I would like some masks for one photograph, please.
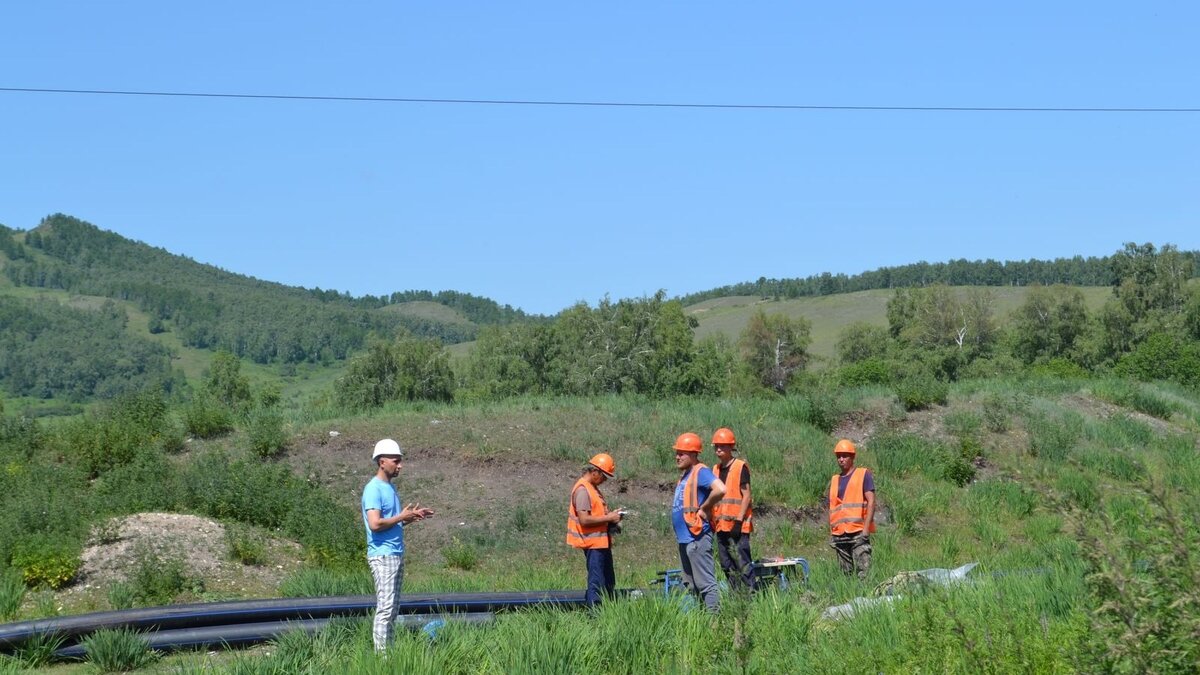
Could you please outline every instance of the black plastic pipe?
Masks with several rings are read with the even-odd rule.
[[[142,636],[149,648],[159,651],[171,651],[187,649],[240,647],[269,641],[284,633],[299,630],[313,635],[331,622],[330,618],[291,621],[282,621],[211,626],[160,631],[147,633]],[[487,612],[457,614],[419,614],[403,615],[397,618],[397,627],[419,629],[436,620],[476,624],[487,623],[494,619],[494,614]],[[83,644],[75,644],[55,651],[57,657],[68,659],[86,657],[86,649]]]
[[[12,623],[0,626],[0,651],[11,651],[36,635],[51,634],[62,636],[70,645],[81,636],[98,630],[128,628],[140,631],[158,631],[253,623],[297,621],[369,614],[375,607],[375,596],[360,595],[317,598],[295,598],[199,603],[103,612]],[[400,605],[400,614],[468,613],[491,612],[542,605],[570,608],[585,605],[585,591],[534,591],[527,592],[424,594],[402,595]]]

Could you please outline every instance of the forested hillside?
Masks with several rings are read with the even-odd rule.
[[[163,382],[169,391],[182,383],[182,374],[172,372],[170,350],[130,327],[125,307],[149,314],[149,333],[172,332],[182,346],[205,350],[222,350],[261,364],[332,364],[363,348],[371,334],[387,339],[405,333],[449,344],[474,339],[481,325],[531,319],[524,313],[488,299],[457,292],[404,291],[385,296],[352,297],[335,291],[290,287],[235,274],[128,239],[72,217],[56,213],[27,233],[0,226],[0,265],[7,294],[0,289],[0,380],[9,395],[77,401],[106,397]],[[77,297],[112,299],[110,303],[91,300],[70,306],[63,298],[52,298],[25,289],[56,289]],[[444,314],[403,310],[418,300],[445,306]]]
[[[824,273],[800,278],[770,279],[761,276],[757,281],[734,284],[687,295],[679,298],[685,306],[716,298],[735,296],[755,296],[767,298],[791,298],[829,295],[869,290],[927,286],[938,284],[950,286],[1023,286],[1038,285],[1113,286],[1121,276],[1116,266],[1122,264],[1121,253],[1110,256],[1059,258],[1051,260],[997,261],[992,259],[971,261],[963,259],[935,263],[921,262],[878,269],[854,275]],[[1200,257],[1199,251],[1182,251],[1180,256],[1191,265]],[[1136,247],[1143,252],[1154,248],[1150,243]]]

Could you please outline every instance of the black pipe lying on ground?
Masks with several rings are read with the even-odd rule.
[[[360,595],[317,598],[295,598],[199,603],[103,612],[43,619],[0,625],[0,652],[11,651],[37,635],[54,635],[62,637],[68,646],[92,632],[108,629],[128,628],[140,631],[161,631],[254,623],[304,621],[342,616],[362,616],[370,613],[375,607],[375,596]],[[581,607],[585,605],[585,591],[535,591],[529,592],[423,594],[402,595],[399,614],[456,614],[487,613],[532,606]]]
[[[327,626],[332,618],[221,625],[160,631],[147,633],[142,636],[149,648],[159,651],[170,651],[216,647],[223,648],[248,646],[271,640],[284,633],[299,630],[312,635]],[[419,629],[436,622],[455,622],[476,624],[487,623],[494,619],[494,614],[489,612],[458,614],[415,614],[403,615],[397,618],[397,627]],[[82,643],[59,649],[54,653],[57,657],[67,659],[80,659],[86,657],[86,649]]]

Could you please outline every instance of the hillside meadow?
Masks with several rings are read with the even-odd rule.
[[[593,673],[698,672],[1184,672],[1196,659],[1197,584],[1196,497],[1200,492],[1200,396],[1173,385],[1136,383],[1114,378],[1027,378],[954,382],[946,405],[907,411],[888,387],[867,387],[769,398],[655,400],[638,397],[528,397],[478,404],[392,403],[368,413],[348,415],[334,408],[294,408],[287,414],[287,450],[269,459],[254,454],[244,431],[157,454],[145,451],[128,467],[84,483],[71,499],[94,529],[122,511],[174,511],[201,515],[301,542],[308,564],[279,581],[277,595],[370,593],[355,500],[370,473],[369,448],[379,436],[397,437],[406,448],[405,468],[397,482],[402,498],[436,508],[437,517],[409,528],[406,588],[412,592],[577,588],[583,586],[582,556],[562,543],[566,493],[586,458],[598,450],[614,454],[618,477],[603,487],[611,502],[634,512],[614,547],[619,587],[648,589],[643,598],[614,601],[594,613],[537,611],[501,616],[486,626],[445,626],[432,641],[423,633],[403,634],[386,660],[370,655],[367,621],[342,621],[313,639],[287,635],[263,650],[170,655],[142,667],[177,672],[584,672]],[[668,446],[683,429],[710,435],[717,426],[731,426],[752,469],[756,512],[755,555],[805,556],[813,567],[806,586],[783,593],[767,591],[748,601],[726,596],[722,614],[710,618],[648,585],[658,570],[678,566],[666,508],[676,476]],[[830,452],[836,437],[859,441],[860,464],[876,471],[880,507],[873,569],[865,584],[841,576],[827,542],[822,497],[835,466]],[[894,601],[839,621],[821,618],[823,609],[864,596],[901,571],[955,567],[978,561],[967,585],[913,589]],[[111,588],[83,594],[64,590],[29,590],[10,619],[111,608],[115,598]],[[35,458],[5,478],[8,493],[24,490],[21,475],[41,475],[42,460]],[[229,598],[194,578],[176,600]],[[24,663],[57,672],[85,671],[90,665],[48,663],[31,653]],[[24,504],[8,502],[5,512],[24,513]]]

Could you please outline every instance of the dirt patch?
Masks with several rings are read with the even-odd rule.
[[[298,544],[259,533],[258,538],[265,547],[269,564],[261,566],[245,565],[229,557],[224,525],[214,520],[192,515],[165,513],[140,513],[107,521],[94,529],[91,542],[82,553],[82,565],[72,586],[64,591],[66,598],[105,592],[113,583],[127,580],[144,555],[150,554],[162,560],[176,559],[183,562],[186,574],[202,581],[205,592],[218,595],[233,594],[274,595],[279,582],[301,564],[302,551]]]
[[[886,430],[892,426],[895,413],[893,406],[893,400],[889,398],[879,398],[865,402],[862,408],[857,409],[843,415],[838,424],[832,432],[833,437],[849,439],[857,445],[863,444],[879,433]]]
[[[413,530],[414,542],[446,542],[465,527],[488,527],[505,524],[517,505],[540,507],[551,504],[564,510],[569,487],[579,477],[582,466],[576,461],[553,459],[526,454],[514,459],[510,453],[482,454],[476,451],[444,447],[406,447],[403,468],[394,483],[404,503],[418,502],[435,510],[436,516],[423,521]],[[327,487],[347,503],[358,506],[363,487],[374,473],[368,450],[376,440],[346,434],[312,437],[296,441],[287,456],[310,482]],[[618,477],[607,482],[602,489],[610,501],[630,506],[667,504],[676,485]]]

